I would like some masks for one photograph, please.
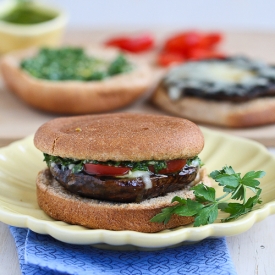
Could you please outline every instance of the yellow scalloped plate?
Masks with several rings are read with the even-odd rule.
[[[61,241],[76,244],[99,244],[115,246],[135,246],[141,249],[148,249],[162,248],[179,244],[198,241],[208,237],[216,237],[236,235],[244,232],[253,226],[253,224],[275,213],[275,157],[270,154],[264,146],[249,140],[228,135],[202,128],[205,138],[205,147],[200,155],[209,172],[221,168],[225,165],[231,165],[237,172],[244,173],[251,170],[264,170],[268,174],[261,180],[262,196],[262,204],[255,210],[234,221],[223,223],[217,222],[213,224],[195,228],[191,225],[163,231],[158,233],[142,233],[131,231],[94,230],[54,220],[45,214],[39,207],[36,200],[35,180],[38,171],[45,167],[42,154],[34,147],[32,136],[16,142],[0,150],[0,220],[10,225],[29,228],[35,232],[43,234],[48,234]],[[221,194],[221,188],[215,185],[217,192]],[[222,212],[219,217],[223,217]]]

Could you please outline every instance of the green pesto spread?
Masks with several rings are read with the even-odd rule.
[[[22,60],[21,64],[21,68],[26,71],[35,78],[44,79],[54,81],[79,80],[77,81],[92,81],[101,80],[112,76],[130,71],[132,66],[124,55],[120,54],[112,60],[108,61],[87,55],[82,48],[65,47],[57,49],[47,48],[42,48],[35,57]]]
[[[24,3],[26,4],[20,3],[19,2],[16,6],[7,13],[0,17],[1,20],[9,23],[18,24],[22,24],[24,25],[42,23],[51,20],[55,18],[57,14],[42,9],[34,6],[30,3]]]
[[[167,162],[164,160],[146,160],[138,162],[126,161],[112,161],[102,162],[94,160],[82,160],[67,158],[62,158],[58,156],[54,156],[44,153],[44,160],[47,164],[48,167],[50,167],[52,163],[61,165],[61,170],[65,170],[71,167],[72,173],[78,173],[83,171],[84,164],[89,163],[111,166],[129,167],[133,171],[149,171],[149,166],[153,166],[157,174],[161,170],[167,168]],[[187,166],[202,166],[203,164],[198,156],[196,156],[187,160]]]

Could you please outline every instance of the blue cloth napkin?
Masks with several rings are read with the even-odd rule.
[[[15,240],[22,274],[35,275],[51,275],[68,274],[87,275],[85,274],[110,275],[118,274],[125,275],[177,275],[187,275],[191,274],[202,275],[237,275],[231,260],[226,243],[225,238],[220,238],[206,239],[195,244],[182,246],[154,251],[120,251],[99,249],[88,245],[73,245],[64,243],[57,240],[48,235],[41,235],[24,228],[19,228],[10,226],[10,230]]]

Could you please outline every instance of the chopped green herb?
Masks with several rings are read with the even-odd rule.
[[[68,80],[89,81],[95,81],[104,79],[112,76],[130,71],[132,69],[132,65],[128,61],[124,55],[120,54],[115,59],[110,61],[110,62],[87,55],[83,49],[81,48],[63,47],[58,49],[46,48],[42,48],[37,55],[31,58],[24,59],[21,63],[21,68],[23,69],[33,76],[40,79],[45,79],[53,81],[64,81]]]
[[[108,70],[108,73],[110,76],[120,74],[128,71],[131,70],[131,66],[127,60],[124,55],[119,55],[114,61],[110,63]]]
[[[231,166],[226,166],[219,170],[214,171],[209,175],[221,186],[223,186],[224,195],[216,199],[216,192],[213,187],[209,187],[201,183],[190,189],[194,191],[195,200],[187,199],[176,197],[173,198],[172,202],[177,202],[177,204],[163,209],[161,213],[158,214],[151,219],[151,222],[167,223],[174,214],[181,216],[191,216],[195,218],[194,227],[213,223],[218,218],[218,210],[231,214],[226,218],[220,221],[225,222],[236,219],[241,216],[251,211],[255,205],[261,203],[260,195],[262,190],[259,188],[260,182],[256,179],[261,178],[265,175],[265,171],[253,171],[246,173],[242,178],[240,173],[236,173]],[[246,190],[248,189],[252,190],[255,194],[255,195],[246,200]],[[241,202],[228,202],[229,199],[233,199]]]
[[[44,160],[49,168],[51,165],[51,163],[53,163],[61,165],[61,169],[63,170],[68,169],[69,165],[71,165],[71,167],[72,173],[78,173],[82,171],[83,169],[83,165],[84,165],[86,161],[84,160],[71,159],[67,158],[63,158],[56,156],[49,155],[44,153]]]
[[[202,167],[204,164],[198,156],[193,157],[195,158],[191,158],[187,160],[187,165],[192,166],[197,166]]]

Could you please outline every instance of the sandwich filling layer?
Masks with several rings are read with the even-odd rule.
[[[44,154],[49,169],[54,178],[65,188],[71,192],[79,195],[96,199],[119,202],[139,202],[146,199],[164,195],[168,193],[183,189],[191,185],[196,178],[201,164],[200,158],[196,157],[191,159],[183,160],[182,159],[165,161],[144,161],[138,162],[124,161],[118,162],[111,161],[105,162],[101,162],[93,160],[81,160],[65,158]]]

